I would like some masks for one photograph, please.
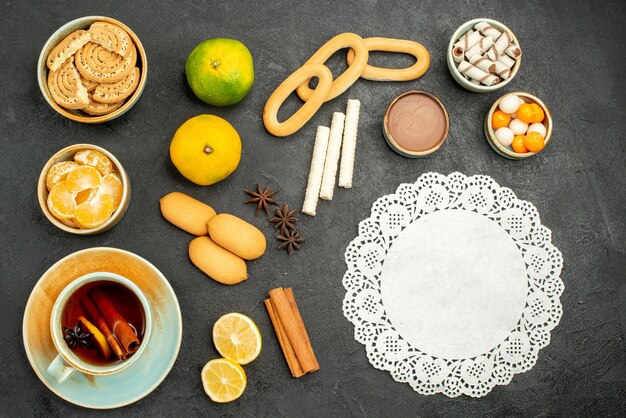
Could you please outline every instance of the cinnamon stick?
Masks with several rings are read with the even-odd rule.
[[[300,328],[302,334],[307,345],[311,355],[314,362],[314,368],[308,372],[311,372],[319,370],[319,365],[313,351],[308,334],[296,303],[292,288],[286,288],[284,290],[287,296],[287,298],[292,309],[296,320]]]
[[[302,370],[289,340],[285,334],[281,324],[275,313],[270,299],[265,299],[265,305],[267,310],[281,348],[285,357],[288,366],[293,377],[299,378],[305,374]]]
[[[107,341],[113,352],[119,359],[124,360],[126,356],[122,348],[101,314],[89,296],[86,295],[80,299],[80,303],[87,316],[102,333]]]
[[[315,357],[299,313],[294,312],[290,299],[283,288],[278,288],[270,291],[270,301],[274,312],[284,331],[287,338],[293,349],[296,358],[303,372],[308,373],[318,370],[319,366]],[[292,298],[295,306],[295,300],[292,293]]]
[[[120,343],[126,355],[134,353],[140,347],[140,342],[134,331],[102,290],[96,287],[90,290],[88,294],[93,300],[94,303],[105,319],[107,323]]]

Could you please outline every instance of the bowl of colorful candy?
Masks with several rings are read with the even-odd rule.
[[[523,92],[513,92],[503,96],[494,103],[487,115],[484,128],[487,140],[491,147],[500,155],[506,158],[517,160],[527,158],[543,150],[549,143],[553,128],[553,120],[548,108],[540,99],[531,94]]]

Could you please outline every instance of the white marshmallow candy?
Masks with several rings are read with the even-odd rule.
[[[499,105],[500,110],[510,115],[517,111],[521,104],[517,95],[513,94],[507,94],[500,100]]]
[[[502,127],[495,131],[495,136],[497,141],[502,145],[506,147],[507,146],[511,145],[514,139],[514,134],[512,130],[506,127]]]
[[[538,132],[544,139],[547,131],[545,125],[541,123],[534,123],[529,126],[527,133],[528,134],[532,132]]]
[[[509,125],[510,130],[516,135],[525,135],[528,129],[528,124],[519,119],[512,119]]]

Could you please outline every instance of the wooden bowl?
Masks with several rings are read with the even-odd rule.
[[[69,233],[79,235],[94,235],[105,231],[111,228],[120,221],[127,209],[130,201],[131,190],[129,178],[124,168],[116,157],[108,151],[98,146],[89,144],[75,144],[62,149],[52,156],[45,165],[42,170],[38,182],[37,193],[40,207],[43,213],[50,222],[58,228]],[[119,176],[122,183],[123,189],[122,197],[119,205],[108,220],[103,224],[95,228],[87,229],[74,228],[65,224],[51,213],[47,205],[48,191],[46,185],[46,176],[50,168],[58,162],[72,160],[75,153],[87,149],[91,149],[99,151],[106,155],[112,162],[115,169]]]
[[[137,35],[132,30],[122,23],[112,18],[101,16],[87,16],[70,21],[55,31],[45,44],[41,51],[38,62],[37,67],[38,84],[43,95],[50,106],[58,113],[67,118],[77,122],[92,124],[102,123],[115,119],[130,110],[139,99],[144,89],[147,80],[148,66],[145,50]],[[138,87],[135,91],[125,102],[121,107],[110,113],[105,115],[93,116],[87,114],[79,110],[69,110],[64,108],[55,102],[48,88],[47,79],[48,75],[47,60],[49,54],[55,46],[61,42],[64,38],[73,32],[80,29],[86,30],[96,21],[108,22],[121,27],[129,34],[136,47],[138,56],[136,66],[140,68],[140,79]]]
[[[484,18],[478,18],[464,23],[453,34],[448,45],[447,54],[447,64],[451,74],[457,83],[468,90],[479,93],[487,93],[495,91],[505,86],[514,79],[521,65],[522,57],[519,57],[511,69],[511,73],[509,78],[500,82],[492,86],[478,85],[473,83],[464,77],[459,71],[454,60],[452,52],[455,44],[459,39],[463,35],[476,24],[480,22],[487,22],[501,31],[507,31],[511,33],[513,42],[520,47],[520,44],[514,33],[506,26],[500,22],[492,19]]]
[[[505,96],[501,96],[491,107],[485,119],[484,131],[488,142],[493,149],[500,155],[506,158],[517,160],[528,158],[536,154],[536,152],[518,153],[514,152],[510,146],[504,146],[497,141],[495,136],[495,132],[492,126],[492,116],[497,109],[501,100]],[[513,92],[508,94],[514,94],[521,98],[527,103],[535,103],[539,105],[544,112],[544,118],[543,123],[546,128],[546,135],[544,139],[545,144],[544,151],[547,146],[551,138],[553,127],[553,120],[550,112],[546,105],[538,98],[530,93],[522,92]]]

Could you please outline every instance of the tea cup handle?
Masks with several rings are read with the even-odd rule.
[[[59,354],[50,364],[47,369],[47,373],[54,377],[58,383],[62,383],[66,381],[76,370],[75,368],[67,364],[61,355]]]

